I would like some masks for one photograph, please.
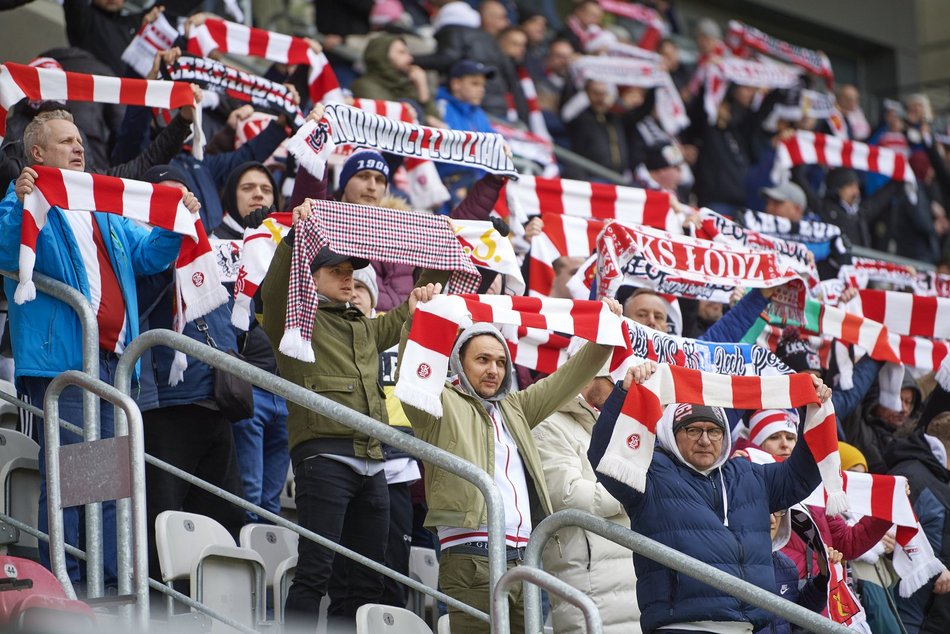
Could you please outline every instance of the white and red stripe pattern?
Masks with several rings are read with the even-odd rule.
[[[441,179],[435,166],[431,160],[411,156],[405,158],[404,165],[409,179],[407,191],[412,207],[418,209],[432,209],[448,201],[451,196]],[[403,102],[355,98],[352,105],[357,108],[380,116],[412,124],[418,124],[418,117],[415,108]]]
[[[637,44],[644,49],[655,50],[663,37],[667,34],[668,28],[664,20],[655,9],[638,4],[613,0],[597,0],[604,11],[641,23],[646,27]]]
[[[834,77],[830,61],[825,53],[794,45],[771,36],[753,27],[731,19],[728,26],[727,42],[734,54],[744,57],[748,55],[750,49],[793,64],[824,79],[829,89],[833,87]]]
[[[542,214],[563,214],[571,216],[604,220],[615,220],[632,225],[644,225],[676,233],[682,233],[680,218],[670,207],[670,193],[644,189],[566,179],[536,177],[522,174],[517,181],[510,181],[505,184],[506,198],[496,211],[503,217],[511,216],[511,225],[517,233],[531,217]]]
[[[268,215],[259,227],[245,229],[237,279],[234,286],[234,303],[231,320],[233,326],[243,331],[248,330],[252,314],[252,300],[265,277],[278,245],[289,230],[292,223],[292,212],[278,212]]]
[[[529,328],[522,326],[509,326],[500,329],[506,338],[512,363],[533,370],[547,374],[553,373],[568,360],[571,338],[549,331],[536,328]]]
[[[417,305],[408,339],[400,365],[400,375],[395,388],[395,396],[405,403],[436,416],[442,416],[441,394],[448,370],[450,355],[459,330],[477,322],[524,327],[575,335],[587,340],[617,347],[612,366],[619,365],[620,360],[629,355],[629,344],[622,318],[613,314],[603,302],[561,299],[520,297],[499,295],[441,295]]]
[[[647,472],[652,461],[657,425],[664,412],[664,406],[674,403],[702,404],[717,407],[741,409],[788,409],[807,405],[804,430],[804,439],[818,465],[827,495],[828,514],[836,514],[848,509],[840,470],[835,415],[831,400],[821,403],[811,376],[806,374],[780,375],[766,377],[721,375],[661,364],[653,375],[641,385],[633,384],[626,397],[606,451],[596,470],[641,492],[645,489]]]
[[[56,100],[147,106],[157,108],[172,109],[195,105],[195,97],[192,87],[188,83],[101,76],[71,72],[45,67],[36,67],[10,63],[0,65],[0,143],[5,135],[7,111],[23,98],[37,101]],[[193,126],[197,136],[200,132],[200,108],[195,108],[195,121]],[[196,157],[200,157],[198,153],[201,143],[195,143]]]
[[[595,251],[597,238],[606,223],[602,220],[555,214],[545,213],[541,215],[544,226],[542,233],[534,237],[531,242],[529,273],[529,295],[543,297],[551,295],[555,274],[553,264],[559,257],[580,257],[586,259]]]
[[[520,85],[527,102],[528,110],[528,119],[527,123],[529,128],[532,133],[548,142],[553,141],[544,119],[543,113],[538,104],[537,91],[533,80],[524,66],[518,66],[517,71]]]
[[[798,435],[799,416],[796,410],[768,409],[755,411],[749,418],[748,424],[749,430],[749,440],[755,444],[760,445],[773,434],[780,432],[786,432]]]
[[[49,209],[54,206],[71,211],[100,211],[114,213],[188,236],[197,243],[198,238],[195,227],[195,219],[182,202],[183,193],[175,188],[70,170],[64,170],[37,165],[32,168],[37,172],[33,191],[25,197],[19,258],[19,282],[13,299],[19,304],[35,299],[36,292],[32,277],[36,256],[36,247],[39,233],[45,225]]]
[[[950,298],[926,297],[904,292],[875,290],[866,289],[859,292],[864,317],[884,324],[891,333],[941,339],[950,339]]]
[[[202,24],[191,29],[187,45],[188,51],[206,57],[214,51],[260,58],[277,63],[310,66],[308,81],[310,97],[314,103],[342,102],[342,94],[336,77],[325,55],[314,51],[305,39],[252,27],[215,18],[209,18]]]
[[[155,56],[159,52],[167,50],[173,47],[178,37],[178,32],[168,21],[164,14],[159,14],[157,18],[151,22],[142,25],[136,35],[122,54],[121,59],[128,64],[139,76],[144,77],[151,71]]]
[[[916,179],[904,156],[892,149],[839,138],[809,131],[798,130],[779,144],[772,176],[773,182],[781,182],[787,180],[789,170],[795,166],[805,164],[817,164],[832,168],[842,167],[855,169],[883,175],[897,181],[902,181],[916,189]]]

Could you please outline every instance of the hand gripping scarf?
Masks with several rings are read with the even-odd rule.
[[[0,143],[5,135],[7,111],[23,98],[37,101],[58,100],[146,106],[171,110],[187,106],[195,106],[195,97],[192,87],[188,83],[102,76],[8,63],[0,65]],[[201,107],[195,107],[193,152],[196,158],[202,159]]]
[[[810,375],[799,374],[758,377],[721,375],[661,364],[655,374],[641,385],[631,385],[617,420],[605,453],[596,470],[641,492],[645,490],[647,474],[654,454],[656,426],[664,412],[664,406],[673,403],[688,403],[738,409],[788,409],[807,405],[803,437],[818,466],[827,496],[827,508],[829,515],[847,511],[847,501],[843,489],[834,410],[830,399],[824,403],[820,402]]]
[[[441,395],[448,372],[450,356],[459,330],[477,322],[519,326],[575,335],[601,344],[616,346],[613,366],[629,354],[621,317],[613,314],[603,302],[546,298],[535,298],[495,295],[440,295],[427,302],[417,304],[413,322],[400,364],[400,374],[395,390],[395,396],[405,403],[438,417],[442,415]]]
[[[296,224],[292,258],[285,329],[279,348],[282,353],[305,362],[315,362],[311,343],[312,331],[318,300],[310,267],[311,262],[322,247],[327,246],[337,254],[377,261],[397,263],[433,269],[453,271],[448,283],[452,289],[469,292],[477,290],[481,278],[443,218],[417,212],[370,207],[321,200],[312,202],[312,214],[307,220]]]
[[[889,148],[867,144],[803,130],[799,130],[779,144],[772,176],[773,182],[781,182],[787,180],[789,170],[795,166],[805,164],[817,164],[833,168],[842,167],[855,169],[883,175],[893,180],[906,182],[909,191],[916,191],[917,183],[914,175],[903,155]]]
[[[787,43],[771,36],[753,27],[734,20],[729,21],[726,42],[735,54],[739,56],[747,56],[750,49],[795,65],[824,79],[829,90],[833,87],[834,77],[830,59],[822,52],[813,50]]]
[[[412,158],[425,159],[482,169],[492,173],[513,178],[518,177],[515,167],[505,152],[505,142],[499,134],[434,128],[391,119],[345,105],[334,104],[326,107],[324,118],[319,121],[309,121],[288,142],[288,149],[305,169],[318,178],[322,178],[327,160],[337,145],[347,144],[364,146],[384,152]]]
[[[36,247],[39,234],[45,225],[49,210],[56,205],[65,213],[98,212],[112,213],[174,232],[191,238],[183,241],[176,264],[175,328],[180,333],[186,322],[207,314],[227,301],[227,293],[219,280],[215,258],[199,216],[189,212],[182,202],[182,192],[175,188],[113,177],[38,166],[32,167],[38,174],[33,191],[25,197],[19,260],[19,282],[13,300],[19,305],[35,299],[36,289],[32,278],[36,256]],[[184,355],[177,355],[171,379],[186,366]]]
[[[214,51],[260,58],[277,63],[309,66],[308,82],[310,97],[313,103],[323,103],[342,100],[342,94],[336,77],[324,53],[316,53],[304,39],[235,23],[215,18],[209,18],[201,25],[192,28],[187,45],[188,52],[206,57]]]
[[[169,49],[173,47],[178,37],[178,32],[168,21],[164,14],[159,14],[155,20],[142,26],[123,53],[121,59],[128,64],[139,76],[144,77],[151,71],[156,54]]]

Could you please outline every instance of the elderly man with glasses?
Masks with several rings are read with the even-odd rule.
[[[775,588],[770,527],[770,514],[790,507],[808,496],[821,483],[817,466],[805,443],[800,443],[785,461],[766,465],[754,464],[745,458],[730,459],[732,443],[723,409],[699,404],[679,403],[669,405],[656,425],[656,445],[643,492],[598,472],[598,481],[625,507],[633,530],[762,588]],[[770,624],[770,614],[724,592],[639,555],[634,555],[642,631],[669,634],[749,634]],[[588,456],[595,469],[603,458],[631,383],[645,381],[658,367],[651,361],[631,369],[609,396],[594,427]],[[815,384],[822,401],[830,399],[831,391],[815,377]]]

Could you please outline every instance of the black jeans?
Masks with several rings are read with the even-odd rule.
[[[315,456],[304,461],[296,468],[295,476],[298,519],[301,526],[380,563],[384,563],[389,526],[389,496],[384,471],[372,476],[359,475],[347,465],[324,456]],[[302,537],[298,543],[298,564],[285,606],[288,624],[302,630],[316,628],[321,600],[327,592],[336,553]],[[358,607],[367,603],[379,603],[383,589],[381,576],[373,574],[348,585],[346,596],[336,600],[335,616],[353,617]]]
[[[230,423],[217,411],[196,405],[181,405],[156,409],[143,413],[146,452],[187,472],[242,497],[243,491]],[[245,515],[243,510],[156,467],[146,463],[147,527],[149,542],[149,574],[156,579],[161,578],[154,536],[155,520],[160,513],[167,510],[191,512],[208,516],[222,524],[236,540],[245,521]]]

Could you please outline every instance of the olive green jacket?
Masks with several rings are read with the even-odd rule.
[[[385,396],[379,382],[379,354],[398,343],[402,326],[410,316],[407,302],[377,319],[367,319],[360,311],[345,304],[321,300],[314,319],[312,345],[316,363],[307,363],[282,354],[278,348],[285,327],[292,248],[282,241],[278,247],[262,286],[263,312],[263,327],[272,344],[280,376],[345,406],[388,424]],[[288,427],[291,455],[295,466],[303,459],[318,453],[329,453],[383,460],[381,442],[355,431],[327,417],[288,401]]]
[[[530,431],[556,411],[567,401],[574,398],[595,375],[612,354],[612,347],[589,343],[553,374],[523,390],[511,393],[499,402],[505,426],[517,444],[528,481],[533,526],[553,512],[539,455]],[[443,414],[440,419],[403,402],[403,407],[417,437],[471,462],[493,476],[495,461],[495,446],[492,422],[481,400],[447,382],[441,394]],[[475,529],[487,523],[487,507],[481,492],[471,483],[430,463],[425,463],[426,498],[429,509],[425,522],[426,527],[446,526]],[[403,343],[408,333],[407,329],[403,336]]]

